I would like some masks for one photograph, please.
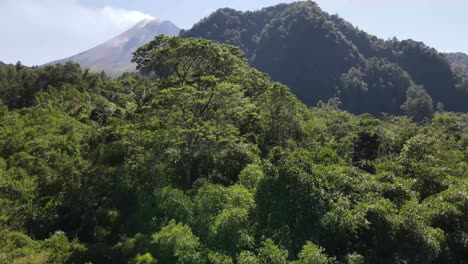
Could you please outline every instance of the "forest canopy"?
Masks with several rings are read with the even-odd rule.
[[[419,86],[426,91],[427,103],[431,102],[433,108],[443,105],[446,111],[468,112],[468,96],[467,57],[462,54],[443,54],[421,42],[410,40],[399,40],[395,38],[387,40],[380,39],[357,28],[337,15],[331,15],[325,12],[314,1],[300,1],[264,8],[260,10],[243,12],[227,8],[220,9],[200,21],[190,29],[181,32],[182,37],[199,37],[239,47],[245,52],[250,64],[257,69],[270,75],[272,79],[289,86],[294,94],[308,106],[315,106],[319,103],[340,100],[344,109],[356,114],[369,113],[382,117],[381,113],[400,115],[408,112],[403,109],[405,102],[412,98],[405,98],[412,84]],[[453,65],[449,60],[458,64]]]
[[[468,261],[466,237],[468,230],[468,116],[432,109],[429,87],[422,88],[399,64],[387,59],[372,59],[348,71],[342,78],[347,84],[345,93],[358,94],[373,109],[372,96],[386,96],[380,93],[389,87],[398,91],[395,102],[384,104],[389,110],[404,111],[415,118],[388,115],[380,120],[368,114],[356,116],[338,108],[339,102],[332,100],[310,109],[295,97],[287,86],[270,80],[266,75],[251,67],[239,48],[202,39],[159,36],[136,52],[134,58],[142,74],[126,74],[116,79],[82,70],[75,64],[30,68],[19,65],[0,65],[0,197],[0,263],[279,263],[463,263]],[[343,100],[343,104],[354,108],[353,103]],[[385,76],[381,81],[373,73]]]

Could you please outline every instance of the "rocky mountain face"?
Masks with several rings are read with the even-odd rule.
[[[73,56],[60,60],[48,64],[58,64],[70,61],[80,64],[85,69],[89,69],[96,72],[103,71],[112,76],[117,76],[125,72],[130,72],[135,70],[135,65],[131,62],[132,54],[137,48],[146,44],[152,40],[155,36],[163,34],[170,36],[174,36],[178,35],[180,30],[176,25],[169,21],[162,21],[155,19],[145,19],[120,35],[104,43],[93,48]]]

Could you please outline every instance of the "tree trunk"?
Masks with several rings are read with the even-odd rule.
[[[191,174],[192,169],[193,165],[192,167],[192,162],[189,162],[189,164],[186,169],[186,180],[187,188],[190,188],[191,186],[191,179],[192,175]]]

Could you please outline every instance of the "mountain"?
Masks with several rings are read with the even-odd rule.
[[[310,106],[315,106],[319,103],[331,101],[354,113],[366,113],[379,114],[383,112],[396,115],[408,114],[411,105],[421,105],[429,115],[436,105],[452,111],[468,111],[466,103],[468,94],[459,82],[464,78],[458,78],[452,71],[451,65],[444,55],[420,42],[412,40],[384,40],[360,30],[337,15],[331,15],[325,12],[315,3],[310,0],[288,4],[282,4],[255,11],[244,12],[226,8],[220,9],[203,19],[188,30],[180,32],[182,37],[199,37],[240,47],[245,53],[251,65],[270,75],[272,79],[287,84],[303,102]],[[424,95],[422,100],[416,95]]]
[[[134,71],[136,66],[131,62],[133,52],[139,47],[150,42],[156,36],[162,34],[170,36],[175,36],[179,34],[180,29],[170,21],[162,21],[155,19],[145,19],[140,22],[125,32],[118,36],[98,46],[73,56],[60,60],[48,64],[58,64],[70,61],[80,64],[84,68],[88,68],[95,72],[99,72],[103,71],[112,76],[117,76],[125,72]]]

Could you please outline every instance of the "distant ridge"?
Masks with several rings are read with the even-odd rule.
[[[272,79],[288,86],[300,100],[309,106],[315,106],[329,103],[356,114],[369,113],[379,116],[383,113],[394,115],[401,115],[410,108],[404,105],[425,103],[430,113],[437,105],[448,111],[468,112],[468,76],[454,71],[452,65],[443,54],[421,42],[410,39],[402,40],[395,38],[385,40],[367,33],[337,15],[332,15],[322,10],[318,4],[312,1],[298,1],[288,4],[281,4],[252,11],[241,11],[229,8],[219,9],[201,20],[190,29],[182,31],[180,36],[184,38],[198,37],[236,46],[243,50],[250,64],[259,70],[268,74]],[[458,64],[462,64],[464,56],[459,54],[454,56]],[[418,101],[421,97],[426,99]]]
[[[64,63],[70,61],[80,64],[85,69],[89,69],[96,72],[104,71],[111,76],[117,76],[125,72],[130,72],[135,70],[135,65],[131,62],[132,54],[137,48],[150,42],[155,36],[163,34],[170,36],[175,36],[179,34],[180,30],[176,25],[169,21],[161,21],[157,19],[144,19],[128,30],[106,42],[88,50],[67,58],[48,63],[47,65]]]

